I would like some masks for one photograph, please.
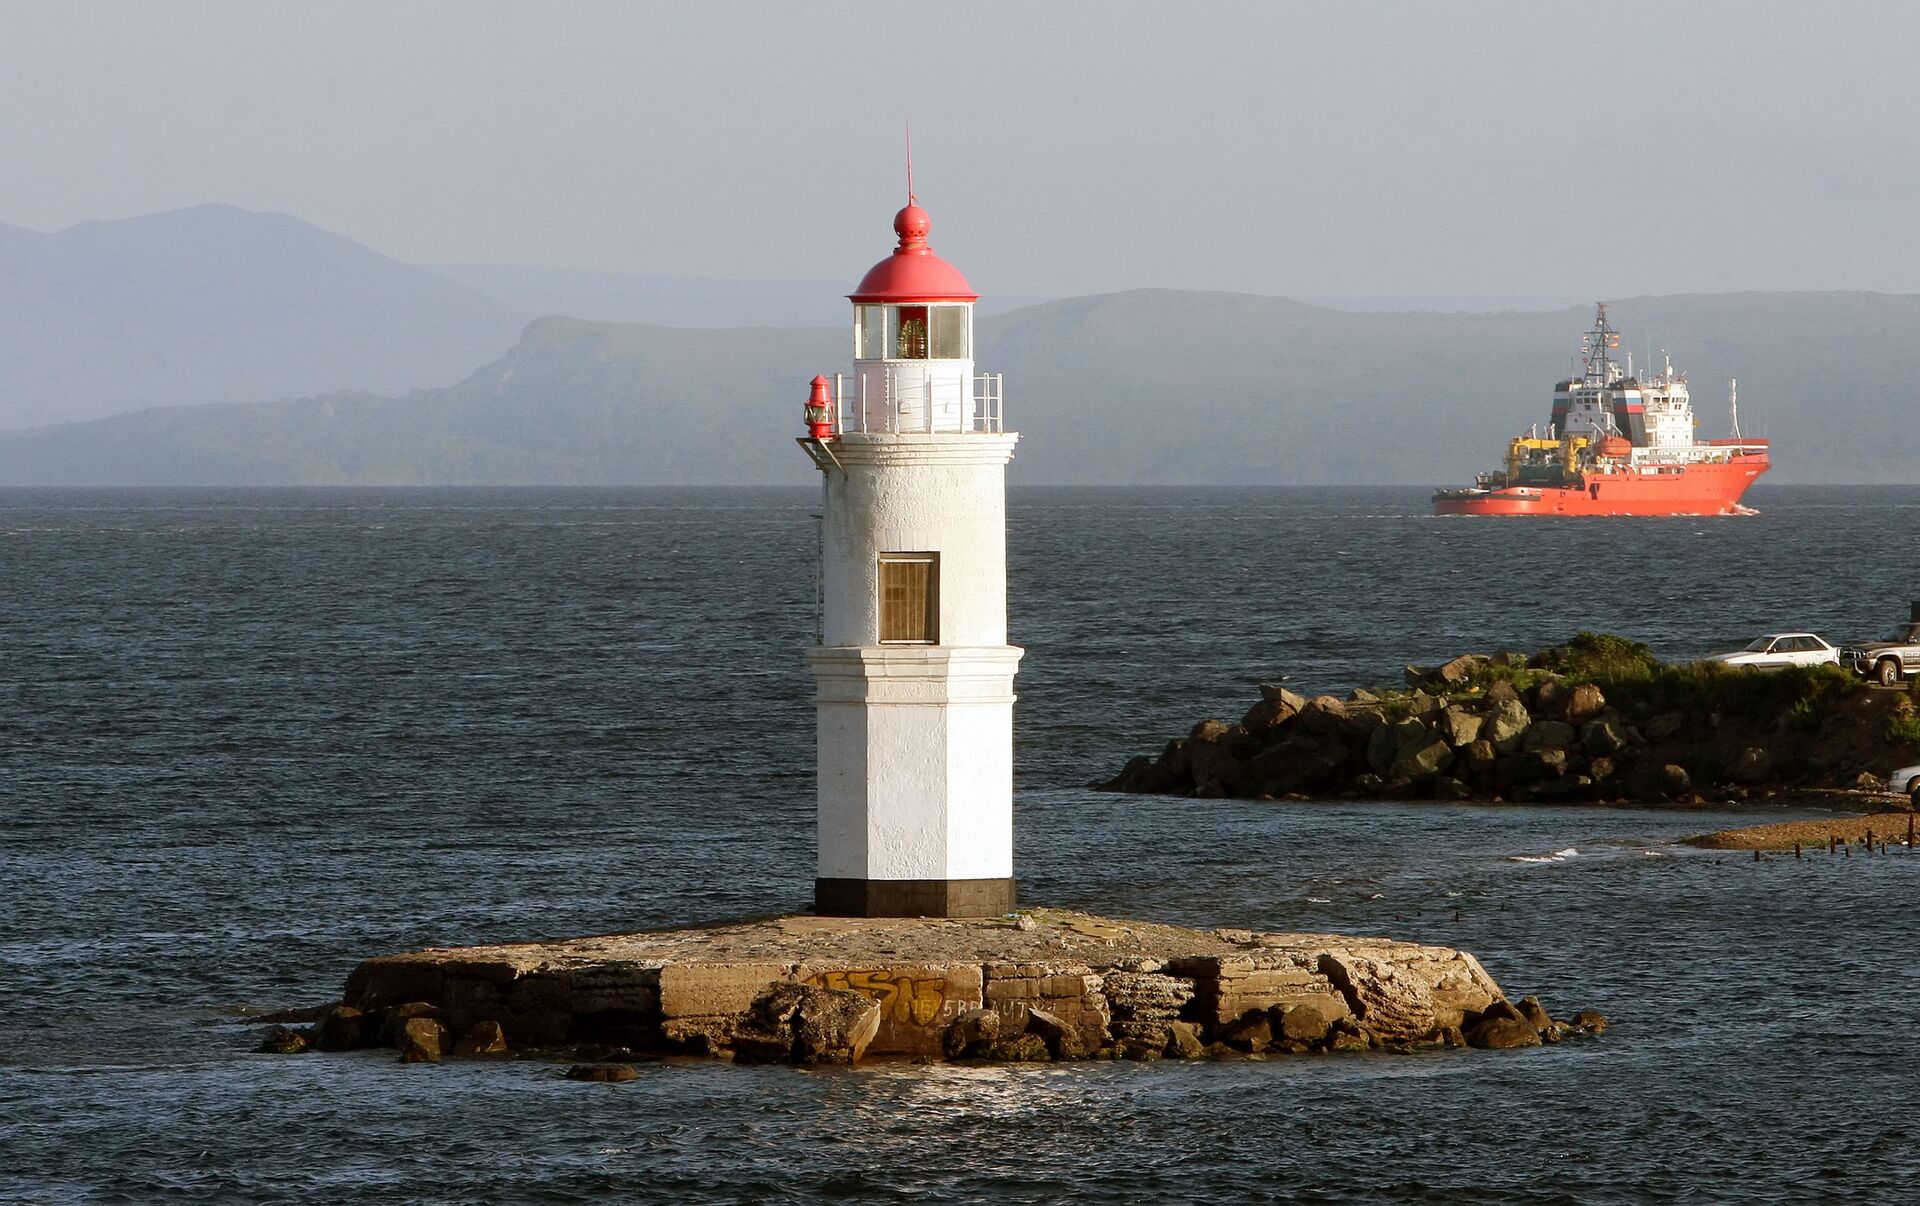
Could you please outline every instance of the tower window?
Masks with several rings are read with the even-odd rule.
[[[937,644],[939,640],[938,607],[938,578],[939,554],[930,552],[913,553],[884,553],[880,555],[878,584],[880,609],[879,639],[881,643]]]

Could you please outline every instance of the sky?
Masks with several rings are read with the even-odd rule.
[[[1920,293],[1920,102],[1912,95],[1920,6],[1909,3],[1626,2],[1272,3],[701,3],[313,2],[1,3],[0,222],[40,230],[212,201],[291,213],[412,263],[493,262],[700,276],[852,280],[891,245],[890,217],[903,198],[902,122],[912,119],[917,192],[934,219],[932,243],[984,291],[1059,296],[1152,286],[1240,291],[1333,301],[1474,308],[1685,292],[1854,289]]]

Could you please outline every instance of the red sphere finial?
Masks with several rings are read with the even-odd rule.
[[[896,213],[893,226],[899,238],[899,249],[904,250],[918,250],[926,248],[931,222],[928,213],[916,203],[911,202]]]

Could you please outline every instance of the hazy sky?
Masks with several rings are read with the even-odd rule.
[[[39,230],[209,201],[290,212],[406,260],[510,262],[702,275],[853,279],[890,245],[889,218],[901,200],[901,119],[913,119],[919,192],[934,217],[933,242],[984,290],[1059,295],[1150,285],[1228,289],[1304,297],[1577,298],[1691,291],[1843,288],[1920,293],[1920,5],[1909,3],[1134,3],[269,3],[0,3],[0,221]]]

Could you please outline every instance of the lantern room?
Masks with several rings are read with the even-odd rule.
[[[927,212],[911,199],[893,220],[899,243],[891,255],[872,267],[849,297],[854,306],[853,341],[855,373],[835,391],[835,431],[882,433],[995,431],[999,429],[999,377],[975,375],[973,356],[973,303],[978,299],[961,272],[932,251],[927,239],[931,223]]]

